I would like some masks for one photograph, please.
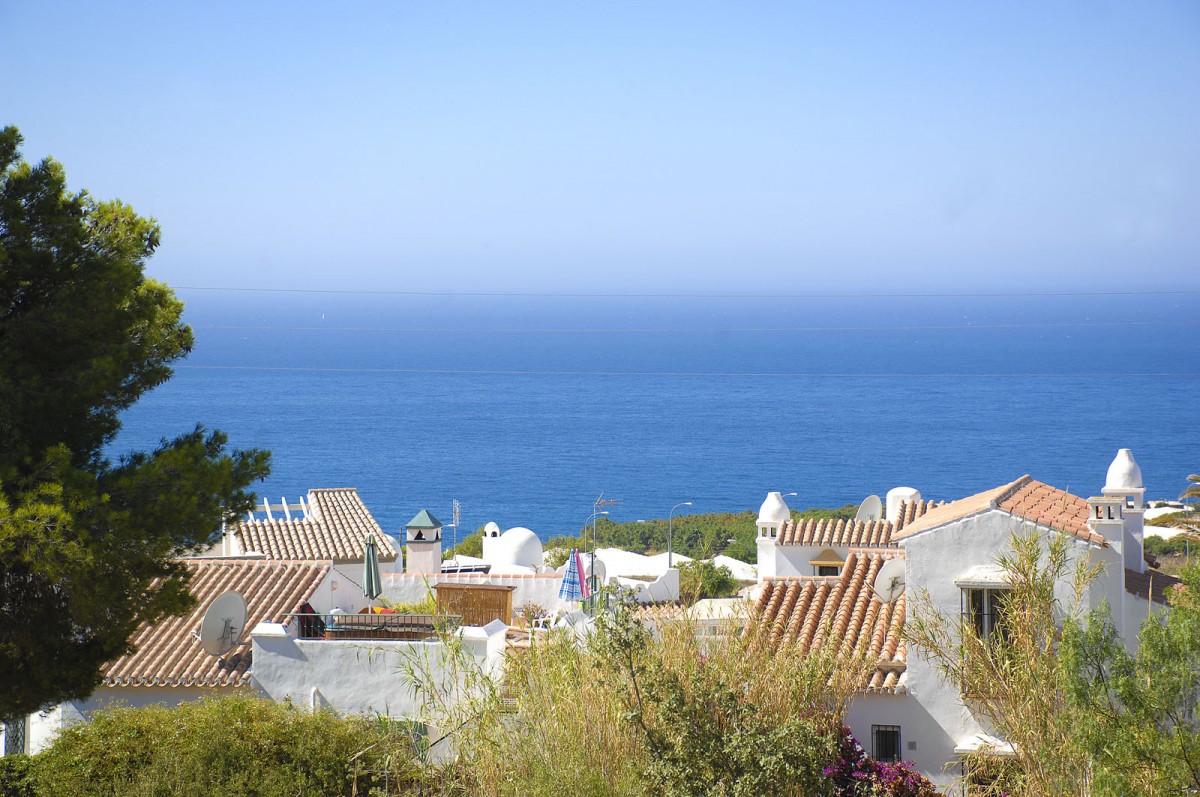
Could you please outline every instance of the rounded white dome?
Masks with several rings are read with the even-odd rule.
[[[780,492],[776,491],[769,493],[760,508],[757,523],[761,525],[771,525],[778,526],[790,519],[790,511],[783,499]]]
[[[496,557],[497,561],[529,568],[540,568],[543,564],[543,549],[541,541],[534,532],[527,528],[521,527],[514,527],[504,532],[497,540]]]
[[[497,523],[493,521],[490,521],[484,525],[484,537],[495,537],[500,535],[500,529]]]
[[[1143,487],[1142,474],[1140,468],[1134,459],[1131,450],[1127,448],[1119,449],[1115,458],[1108,468],[1106,480],[1105,489],[1139,489]]]

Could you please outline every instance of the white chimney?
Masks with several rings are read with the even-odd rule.
[[[1101,493],[1107,498],[1121,499],[1122,505],[1124,565],[1127,569],[1140,573],[1146,570],[1144,555],[1144,493],[1141,470],[1136,462],[1130,449],[1124,448],[1119,450],[1108,470],[1105,485]]]
[[[915,488],[902,486],[889,490],[886,496],[886,512],[885,519],[889,522],[894,524],[899,520],[902,504],[911,503],[921,500],[921,493]]]

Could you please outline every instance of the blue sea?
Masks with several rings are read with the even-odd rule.
[[[152,446],[199,423],[227,431],[234,446],[271,449],[272,475],[257,491],[275,503],[321,487],[355,487],[385,530],[395,534],[423,507],[449,524],[452,500],[461,500],[463,533],[489,521],[530,527],[543,538],[583,528],[599,495],[620,500],[609,509],[615,521],[664,517],[675,503],[692,500],[694,512],[755,510],[768,490],[796,491],[793,508],[844,505],[898,485],[915,486],[929,498],[954,499],[1027,474],[1085,496],[1097,493],[1117,448],[1133,448],[1151,497],[1175,498],[1200,466],[1200,336],[1196,295],[829,298],[511,297],[179,291],[197,343],[172,380],[129,409],[112,453]]]

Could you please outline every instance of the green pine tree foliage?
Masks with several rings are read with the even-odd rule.
[[[121,412],[172,375],[171,365],[191,351],[193,333],[180,321],[182,306],[167,286],[145,277],[144,264],[160,243],[159,226],[119,201],[101,202],[84,192],[68,192],[63,167],[49,158],[34,165],[21,160],[19,131],[11,127],[0,130],[0,629],[0,717],[27,713],[62,700],[87,696],[99,681],[102,664],[129,652],[128,638],[138,625],[190,609],[186,568],[174,558],[213,543],[224,519],[253,505],[248,486],[268,473],[268,454],[257,451],[226,451],[226,436],[199,426],[153,449],[109,461],[105,450],[119,432]]]
[[[1137,651],[1129,654],[1118,635],[1106,607],[1091,613],[1084,623],[1066,621],[1062,649],[1068,696],[1075,711],[1080,742],[1092,760],[1091,794],[1098,796],[1134,794],[1188,794],[1200,792],[1200,729],[1195,722],[1200,694],[1200,568],[1191,565],[1183,570],[1183,583],[1169,592],[1170,611],[1152,614],[1141,626]]]

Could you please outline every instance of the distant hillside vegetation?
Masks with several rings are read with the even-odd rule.
[[[750,509],[739,513],[700,513],[675,517],[673,529],[674,551],[692,558],[707,558],[720,553],[752,564],[757,562],[755,512]],[[600,516],[596,524],[596,543],[598,547],[614,547],[649,555],[667,551],[668,519],[616,522]],[[551,538],[545,547],[549,550],[554,548],[591,550],[593,529],[589,525],[576,536],[559,536]],[[836,509],[812,509],[791,512],[794,519],[813,518],[853,519],[858,506],[850,504]],[[447,559],[455,553],[478,557],[482,552],[482,528],[461,541],[457,549],[451,548],[446,553]]]

